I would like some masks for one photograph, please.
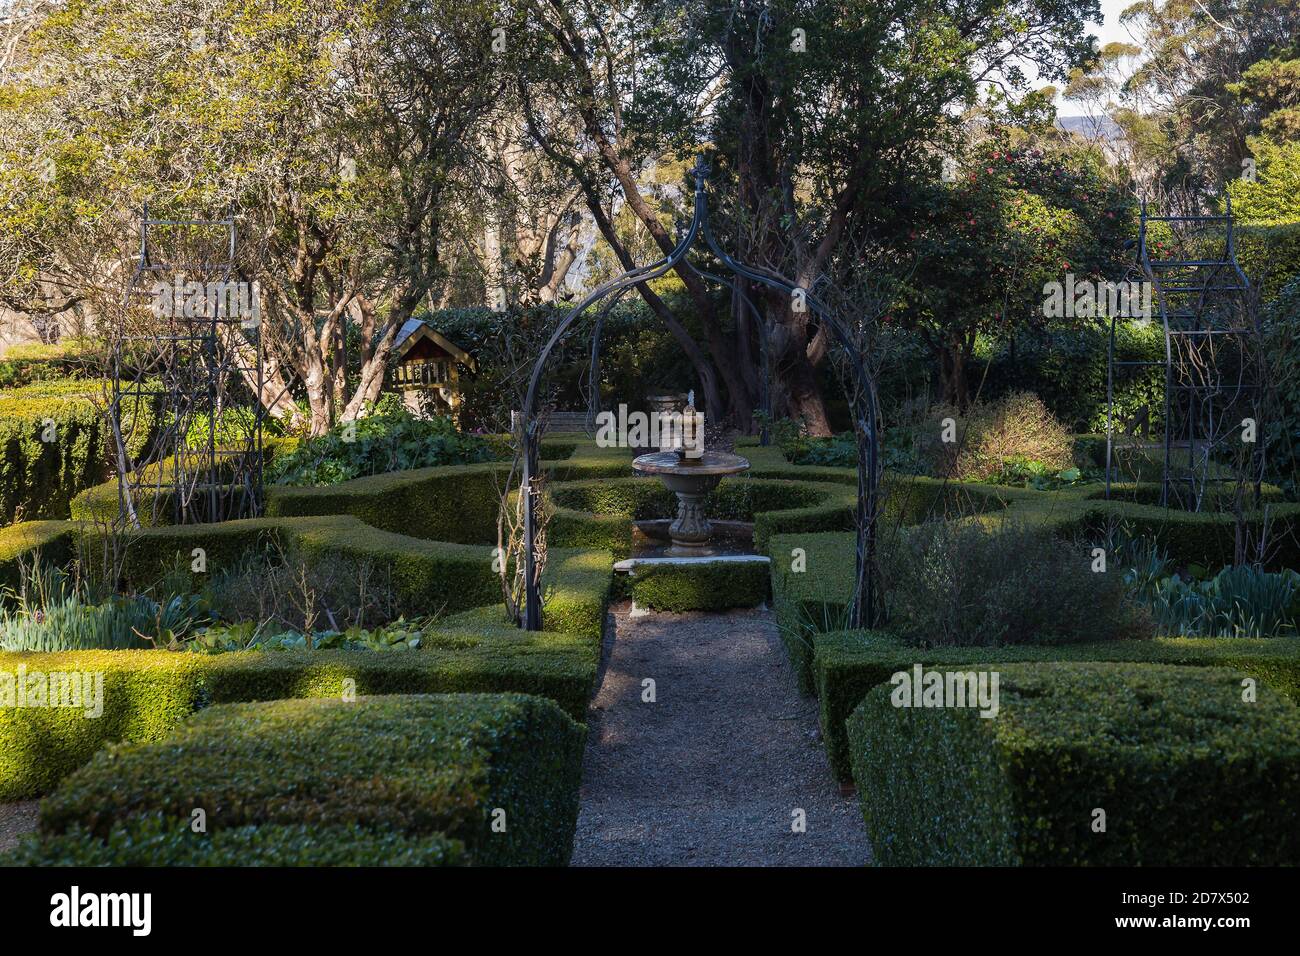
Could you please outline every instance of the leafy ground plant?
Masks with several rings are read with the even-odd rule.
[[[60,568],[42,564],[39,560],[20,568],[20,588],[7,592],[0,616],[0,651],[118,650],[173,644],[184,640],[194,628],[208,621],[207,604],[201,596],[181,593],[162,593],[156,598],[148,594],[116,595],[97,602],[75,579]]]
[[[401,618],[391,623],[370,629],[351,627],[344,631],[326,631],[307,635],[297,630],[278,630],[267,621],[259,623],[248,621],[232,624],[218,624],[199,629],[183,645],[186,650],[211,654],[245,650],[296,650],[309,649],[334,650],[402,651],[417,650],[423,645],[425,636],[435,627],[437,616],[431,616],[410,621]]]
[[[497,457],[498,451],[482,436],[460,434],[449,418],[419,419],[404,410],[391,410],[336,426],[323,436],[302,442],[291,452],[276,458],[268,469],[267,478],[271,483],[296,486],[318,486],[334,484],[359,477],[408,469],[489,461]]]
[[[1207,579],[1187,579],[1175,574],[1162,579],[1150,595],[1149,606],[1162,632],[1191,637],[1269,637],[1295,634],[1300,616],[1300,575],[1289,569],[1278,572],[1268,572],[1249,566],[1227,567]]]

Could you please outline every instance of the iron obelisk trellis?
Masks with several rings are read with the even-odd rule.
[[[118,460],[120,517],[129,527],[158,523],[167,509],[174,524],[213,522],[262,514],[263,408],[259,399],[264,385],[260,320],[254,284],[235,280],[236,223],[232,215],[220,220],[152,218],[146,205],[141,214],[138,257],[126,296],[126,312],[155,310],[161,294],[172,303],[142,326],[130,320],[114,338],[111,419]],[[233,419],[222,411],[240,409],[227,403],[230,389],[242,387],[253,394],[247,414]],[[169,291],[178,286],[199,304],[182,308]],[[152,421],[152,435],[139,431]],[[157,420],[142,414],[152,408]],[[150,514],[137,513],[147,503]]]
[[[650,265],[632,269],[596,288],[563,318],[540,353],[534,367],[520,417],[523,458],[525,606],[522,627],[535,632],[543,627],[540,583],[537,579],[536,528],[537,480],[540,474],[538,422],[535,417],[537,394],[548,357],[570,327],[589,307],[605,298],[666,273],[682,262],[701,234],[721,263],[736,276],[801,298],[806,308],[830,329],[838,345],[847,352],[854,377],[854,390],[851,397],[857,442],[858,472],[857,535],[855,586],[850,611],[850,626],[867,627],[876,621],[873,571],[879,478],[879,425],[875,400],[875,384],[861,354],[861,348],[848,327],[808,291],[769,271],[739,263],[720,248],[709,227],[705,186],[709,170],[701,156],[694,168],[695,187],[693,217],[673,250],[666,257]],[[729,284],[697,269],[688,262],[684,265],[702,275]]]
[[[1251,306],[1251,285],[1236,259],[1233,217],[1230,198],[1222,215],[1150,215],[1144,202],[1141,211],[1138,266],[1153,290],[1164,339],[1164,360],[1117,360],[1115,354],[1116,318],[1111,318],[1108,348],[1106,493],[1110,498],[1114,455],[1115,381],[1117,369],[1157,367],[1164,370],[1161,505],[1200,510],[1211,484],[1240,482],[1251,487],[1254,504],[1259,505],[1264,466],[1261,442],[1253,444],[1246,467],[1229,476],[1212,470],[1214,454],[1228,447],[1243,415],[1261,422],[1263,343],[1258,313]],[[1166,244],[1153,241],[1151,223],[1161,223],[1169,236]],[[1204,231],[1223,226],[1222,244]],[[1186,447],[1186,464],[1175,462],[1175,453]]]

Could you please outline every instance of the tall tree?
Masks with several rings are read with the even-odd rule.
[[[488,6],[446,0],[306,0],[288,7],[266,0],[193,7],[178,0],[78,0],[48,14],[37,29],[37,58],[0,90],[0,150],[16,159],[0,175],[4,225],[22,230],[20,240],[0,246],[0,281],[9,296],[20,296],[36,281],[56,275],[72,298],[124,269],[120,239],[145,201],[158,214],[201,219],[236,211],[241,227],[240,277],[262,283],[264,332],[271,352],[264,400],[273,415],[293,415],[289,389],[301,386],[308,402],[310,430],[318,434],[339,418],[353,418],[377,397],[396,328],[419,306],[442,272],[439,220],[460,180],[468,139],[495,92],[484,67],[489,55]],[[359,333],[358,375],[348,382],[345,327],[350,321]]]
[[[795,0],[662,0],[609,7],[538,0],[524,7],[542,42],[534,59],[554,69],[548,96],[582,118],[585,152],[561,152],[541,122],[532,124],[538,141],[580,175],[591,207],[611,179],[661,251],[671,248],[674,236],[640,192],[639,171],[654,157],[687,154],[712,140],[719,183],[737,199],[731,234],[743,258],[787,273],[809,290],[854,265],[838,252],[848,243],[866,244],[880,224],[874,210],[903,184],[938,172],[934,151],[952,141],[956,115],[992,83],[1012,91],[1027,89],[1029,77],[1061,77],[1093,52],[1082,23],[1097,10],[1094,0],[846,0],[812,3]],[[790,301],[755,290],[773,352],[777,412],[804,419],[814,433],[830,430],[816,371],[830,347],[827,331]],[[746,417],[756,394],[755,348],[744,310],[719,315],[697,274],[679,267],[678,274],[697,304],[716,377],[706,375],[698,353],[687,350],[707,393],[725,387],[730,413]]]

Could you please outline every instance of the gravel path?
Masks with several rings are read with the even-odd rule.
[[[0,852],[7,851],[15,845],[21,835],[36,829],[37,821],[38,800],[0,804]]]
[[[871,855],[855,797],[841,796],[827,764],[819,738],[815,700],[800,698],[769,610],[630,616],[627,604],[615,609],[603,681],[592,706],[573,866],[729,865],[864,865]],[[644,678],[655,680],[656,703],[642,702]],[[806,832],[793,832],[796,808],[806,814]]]

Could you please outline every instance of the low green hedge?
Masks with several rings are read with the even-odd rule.
[[[0,446],[4,447],[0,466],[0,517],[8,524],[19,514],[28,519],[68,517],[71,499],[83,489],[104,480],[107,471],[106,436],[100,411],[90,399],[77,396],[30,396],[25,389],[0,394]]]
[[[24,519],[65,518],[70,515],[72,501],[84,490],[103,482],[111,470],[110,437],[104,415],[108,384],[101,379],[46,380],[0,392],[0,444],[4,452],[0,467],[0,518],[9,523],[20,512]],[[124,413],[128,455],[140,455],[154,438],[156,411],[152,401],[143,401]]]
[[[17,589],[20,583],[20,567],[23,562],[31,563],[38,554],[42,561],[63,566],[74,556],[76,549],[76,526],[66,521],[50,520],[23,522],[0,529],[0,589]]]
[[[894,707],[888,685],[872,691],[847,721],[854,775],[876,862],[885,865],[1118,865],[1122,866],[1291,865],[1300,862],[1300,713],[1293,703],[1261,687],[1256,702],[1244,703],[1241,673],[1228,669],[1101,664],[1049,664],[999,669],[998,714],[988,720],[969,707]],[[1093,830],[1098,808],[1105,813],[1105,832]]]
[[[390,833],[417,840],[441,837],[464,846],[465,862],[477,865],[566,865],[576,825],[585,730],[551,702],[526,695],[423,695],[362,698],[356,701],[300,700],[217,706],[196,715],[162,742],[113,745],[72,776],[40,807],[41,836],[86,833],[112,841],[114,828],[145,815],[184,824],[196,808],[204,810],[209,834],[249,827],[354,827],[374,835]],[[362,844],[361,863],[373,854],[373,839]],[[104,849],[89,845],[88,855],[102,858]],[[492,823],[504,819],[500,833]]]
[[[340,866],[425,867],[460,866],[467,861],[462,843],[439,834],[417,837],[367,830],[357,826],[340,827],[268,824],[226,828],[208,834],[192,832],[189,820],[173,820],[156,813],[131,816],[113,825],[102,838],[78,824],[59,834],[40,834],[25,840],[7,856],[0,857],[0,864],[8,866],[138,867],[145,866],[214,866],[233,867]]]
[[[377,570],[388,573],[402,612],[424,614],[441,610],[450,613],[497,602],[500,598],[499,576],[492,569],[494,550],[489,546],[430,541],[377,529],[350,515],[315,517],[245,519],[220,523],[150,527],[122,532],[115,541],[106,541],[94,523],[64,522],[33,522],[14,525],[0,533],[0,581],[16,581],[20,560],[29,560],[37,549],[54,560],[74,554],[80,541],[92,559],[115,547],[123,549],[121,564],[122,586],[129,588],[147,588],[181,563],[190,568],[196,548],[203,551],[207,576],[238,567],[248,554],[261,552],[274,543],[292,556],[301,554],[307,561],[337,558],[371,562]]]
[[[615,578],[621,596],[629,597],[640,607],[676,613],[688,611],[718,611],[736,607],[751,607],[762,604],[768,599],[769,573],[766,564],[759,562],[737,562],[715,561],[678,565],[640,565],[628,574]]]
[[[1242,671],[1282,695],[1300,702],[1300,638],[1286,637],[1259,639],[1229,638],[1157,638],[1146,641],[1105,641],[1071,645],[925,649],[905,646],[888,635],[876,632],[842,631],[814,636],[814,674],[823,736],[832,770],[842,782],[851,775],[849,742],[845,725],[846,718],[873,689],[889,681],[892,675],[915,666],[988,666],[1017,663],[1056,662],[1119,662],[1228,667]]]
[[[212,655],[158,651],[87,651],[52,653],[0,653],[0,674],[68,672],[102,674],[103,714],[88,720],[78,709],[0,706],[0,800],[26,798],[47,792],[109,741],[155,741],[207,704],[309,697],[341,697],[350,679],[353,692],[363,695],[470,692],[520,692],[552,699],[575,720],[583,720],[598,672],[604,618],[610,590],[611,560],[609,554],[554,552],[543,579],[546,631],[525,632],[507,623],[500,607],[482,607],[448,617],[436,633],[426,634],[422,650],[400,653],[349,651],[251,651]]]
[[[840,629],[847,624],[847,603],[852,590],[856,568],[856,547],[854,535],[841,533],[775,535],[768,542],[773,608],[781,638],[794,672],[799,691],[805,695],[813,693],[813,640],[818,633]]]

